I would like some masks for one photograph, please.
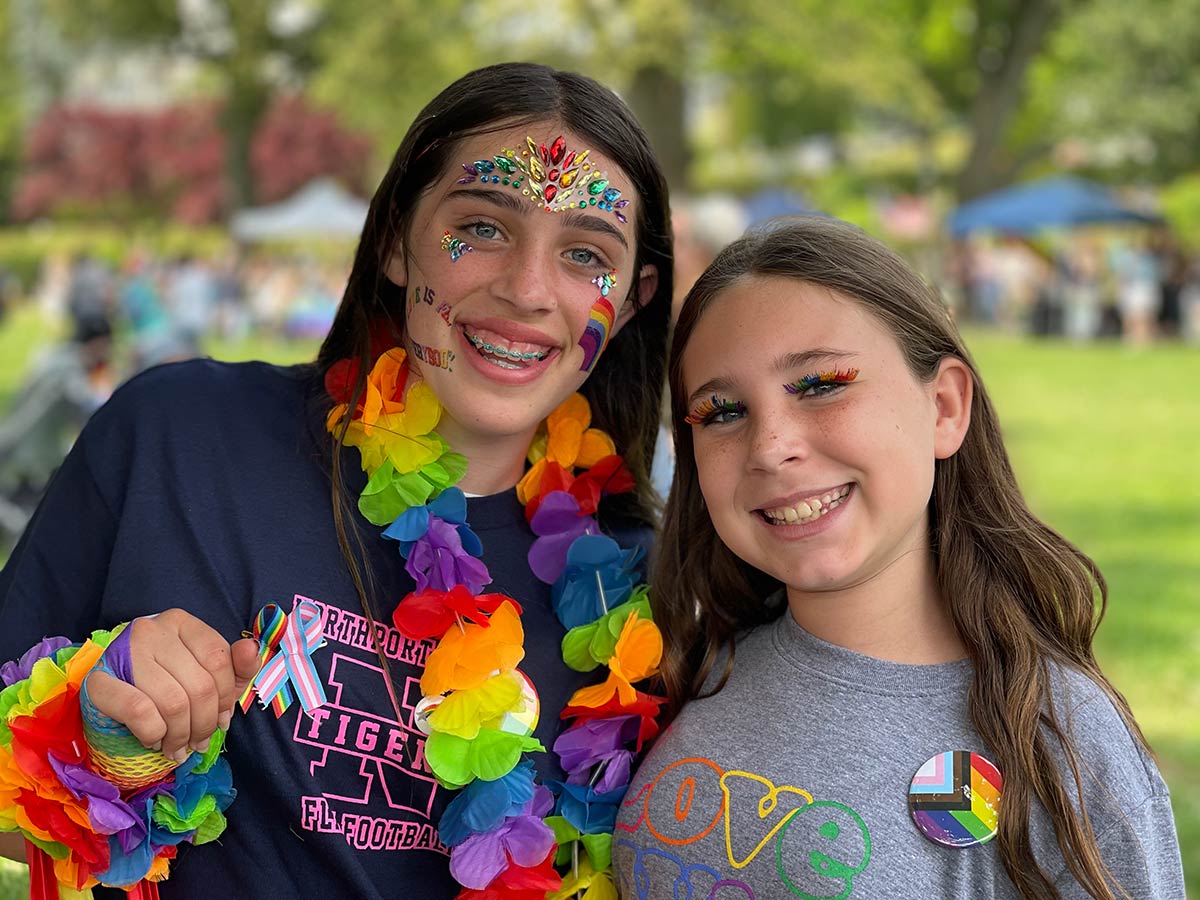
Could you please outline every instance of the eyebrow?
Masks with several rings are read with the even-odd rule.
[[[486,189],[457,188],[447,194],[447,200],[469,198],[491,203],[522,215],[539,209],[522,196],[509,192]],[[623,233],[612,223],[598,216],[588,214],[580,210],[564,210],[560,215],[566,227],[607,235],[618,241],[624,249],[628,250],[628,242]]]
[[[808,367],[821,362],[829,362],[835,360],[843,360],[858,357],[858,353],[832,348],[820,347],[803,351],[786,353],[776,358],[772,364],[774,371],[781,374],[797,368]],[[721,375],[704,383],[689,395],[686,405],[690,406],[702,398],[712,393],[728,391],[735,387],[734,380]]]

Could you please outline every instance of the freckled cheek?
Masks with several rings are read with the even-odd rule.
[[[700,442],[695,445],[694,453],[701,490],[710,507],[716,507],[726,500],[731,498],[738,484],[738,476],[740,465],[737,455],[731,448],[721,443]]]

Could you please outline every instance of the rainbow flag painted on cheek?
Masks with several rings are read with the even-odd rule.
[[[601,296],[592,305],[587,326],[579,342],[584,351],[584,358],[580,371],[590,372],[594,364],[607,342],[615,317],[615,312],[611,304],[605,297]]]

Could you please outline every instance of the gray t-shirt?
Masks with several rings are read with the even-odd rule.
[[[622,898],[714,900],[834,900],[902,900],[906,898],[1017,898],[1000,860],[997,841],[956,850],[931,842],[917,829],[907,805],[910,782],[924,762],[946,751],[967,750],[993,758],[967,717],[967,692],[973,669],[967,660],[937,665],[903,665],[864,656],[814,638],[788,615],[741,638],[731,679],[718,695],[689,703],[643,762],[626,796],[614,834],[615,874]],[[1136,900],[1184,900],[1182,868],[1167,788],[1152,760],[1139,748],[1105,694],[1085,676],[1063,672],[1055,687],[1056,710],[1069,723],[1084,773],[1086,806],[1106,865]],[[1036,858],[1067,900],[1088,896],[1068,872],[1044,810],[1035,805],[1030,834]]]

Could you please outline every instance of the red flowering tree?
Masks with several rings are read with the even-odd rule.
[[[342,128],[335,113],[310,107],[301,96],[278,97],[258,127],[250,147],[255,199],[261,203],[270,203],[284,198],[315,177],[321,175],[334,175],[348,189],[362,195],[368,193],[367,177],[373,145],[367,136]]]
[[[148,112],[115,111],[93,107],[55,106],[42,115],[27,134],[24,164],[13,193],[12,215],[20,221],[45,216],[128,218],[147,216],[169,217],[192,225],[220,221],[229,211],[230,195],[225,175],[228,146],[220,128],[221,108],[213,101]],[[371,141],[340,126],[332,113],[311,108],[300,97],[278,97],[256,129],[251,149],[255,200],[269,203],[288,195],[317,175],[333,175],[353,190],[363,191],[371,152]]]

